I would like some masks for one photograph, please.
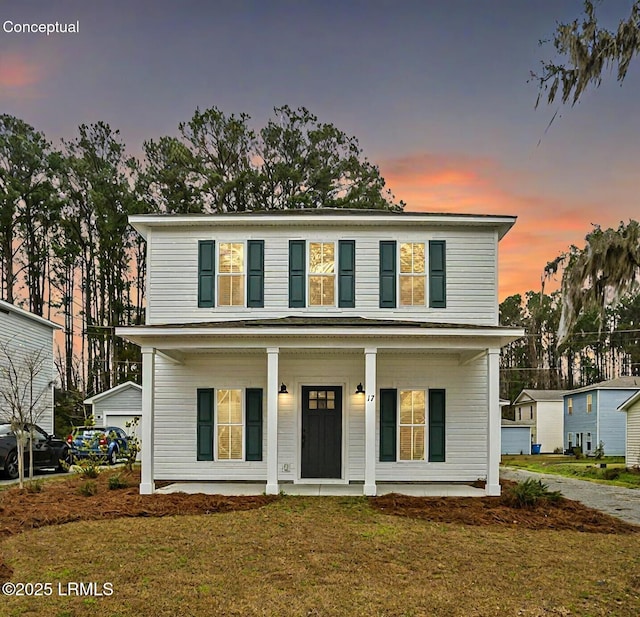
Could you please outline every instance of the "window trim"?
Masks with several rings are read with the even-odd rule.
[[[397,299],[396,306],[401,309],[410,309],[414,307],[420,308],[429,308],[428,267],[428,258],[427,253],[429,244],[429,240],[419,241],[404,241],[400,240],[397,242],[396,255],[397,272],[396,285],[396,295]],[[407,244],[413,245],[418,244],[423,244],[424,269],[424,273],[401,273],[402,265],[401,258],[402,246]],[[424,287],[424,302],[421,304],[403,304],[401,293],[401,280],[403,276],[405,277],[418,278],[422,276]],[[412,254],[412,266],[413,264],[413,252]]]
[[[593,407],[593,395],[591,394],[587,394],[586,397],[586,413],[592,413]]]
[[[223,463],[235,463],[246,462],[246,387],[240,387],[223,386],[215,388],[214,399],[214,447],[213,456],[214,462]],[[242,454],[241,458],[220,458],[219,453],[219,444],[218,429],[220,425],[225,426],[242,426],[242,432],[241,440],[242,448]],[[235,390],[240,391],[240,396],[242,419],[241,424],[228,424],[219,422],[220,414],[218,403],[218,396],[221,391],[230,391]]]
[[[232,240],[224,241],[219,240],[216,242],[215,285],[215,292],[214,306],[217,308],[230,309],[247,308],[247,270],[248,244],[246,240],[242,241],[236,241]],[[239,244],[243,246],[242,273],[220,273],[221,258],[220,251],[223,244]],[[221,276],[231,278],[235,276],[242,276],[242,284],[243,304],[220,304],[220,294],[221,290],[220,279]]]
[[[334,240],[315,240],[307,239],[305,255],[306,261],[305,268],[306,300],[306,308],[317,310],[329,310],[338,308],[338,295],[339,291],[338,287],[339,269],[338,241]],[[333,264],[333,274],[311,273],[310,269],[311,265],[311,244],[332,244],[334,257]],[[325,304],[319,305],[311,303],[311,285],[310,280],[312,276],[333,277],[333,304]]]
[[[568,415],[573,415],[573,397],[568,397],[567,402],[567,409]]]
[[[429,416],[428,399],[429,388],[425,387],[409,387],[403,388],[397,387],[397,402],[396,439],[396,462],[404,464],[424,464],[429,463],[428,442],[428,420]],[[405,426],[416,427],[422,426],[424,432],[423,459],[401,459],[400,437],[401,427]],[[401,424],[401,393],[408,391],[414,392],[421,391],[424,395],[424,411],[425,415],[423,424]]]

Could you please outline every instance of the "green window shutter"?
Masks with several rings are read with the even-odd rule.
[[[380,389],[380,461],[385,462],[396,461],[397,425],[397,389]]]
[[[396,241],[380,241],[380,308],[396,308]]]
[[[338,307],[355,308],[355,240],[340,240],[338,254],[338,270],[339,274],[338,281]]]
[[[264,307],[264,240],[249,240],[247,247],[247,307]]]
[[[198,307],[213,307],[215,295],[215,241],[200,241],[198,248]]]
[[[197,389],[197,460],[202,461],[210,461],[214,460],[213,454],[214,434],[214,389]]]
[[[429,306],[433,308],[446,308],[446,241],[429,241]]]
[[[305,257],[306,245],[304,240],[291,240],[289,243],[289,307],[294,308],[305,307],[305,280],[306,276],[305,265]]]
[[[263,425],[263,390],[259,388],[247,388],[245,395],[246,430],[245,435],[245,459],[248,461],[262,461]]]
[[[445,462],[445,444],[446,440],[445,427],[445,389],[429,389],[428,395],[429,409],[429,455],[428,460],[431,462]]]

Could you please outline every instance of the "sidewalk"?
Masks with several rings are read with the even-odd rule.
[[[544,484],[548,485],[549,490],[559,490],[566,498],[580,502],[587,506],[617,517],[634,524],[640,525],[640,490],[602,484],[550,474],[537,473],[513,468],[500,467],[500,477],[511,481],[521,481],[531,478],[542,480]]]

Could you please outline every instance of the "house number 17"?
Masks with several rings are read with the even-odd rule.
[[[370,402],[374,400],[375,396],[376,395],[371,394],[369,395],[367,395],[367,402]]]

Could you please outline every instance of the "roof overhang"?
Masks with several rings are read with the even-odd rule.
[[[408,226],[443,227],[457,226],[493,228],[498,232],[499,240],[503,238],[517,220],[517,216],[505,215],[487,215],[419,212],[392,212],[381,210],[337,209],[315,209],[291,211],[231,213],[225,214],[146,215],[133,215],[129,217],[129,222],[145,239],[151,229],[202,227],[280,227],[284,224],[291,226],[308,227],[343,227],[347,224],[351,227],[404,227]]]
[[[625,401],[617,408],[619,411],[623,411],[628,412],[633,405],[640,401],[640,390],[637,391]]]
[[[154,325],[116,328],[116,335],[141,346],[162,350],[191,351],[211,349],[251,348],[260,349],[267,347],[317,349],[356,349],[370,347],[381,349],[420,350],[435,349],[461,352],[501,347],[523,336],[525,331],[520,328],[431,324],[420,323],[410,324],[402,322],[400,327],[394,323],[355,327],[319,325],[279,325],[272,319],[270,326],[245,322],[239,327],[232,322],[216,322],[209,324],[177,325]],[[469,354],[469,362],[473,359]]]
[[[0,300],[0,311],[8,314],[12,313],[53,329],[63,329],[62,326],[40,316],[34,314],[13,304],[7,302],[3,300]]]
[[[86,404],[93,404],[100,401],[110,398],[118,393],[131,388],[136,389],[141,392],[142,388],[140,385],[130,381],[123,383],[118,385],[110,389],[97,394],[84,400],[83,403]]]

